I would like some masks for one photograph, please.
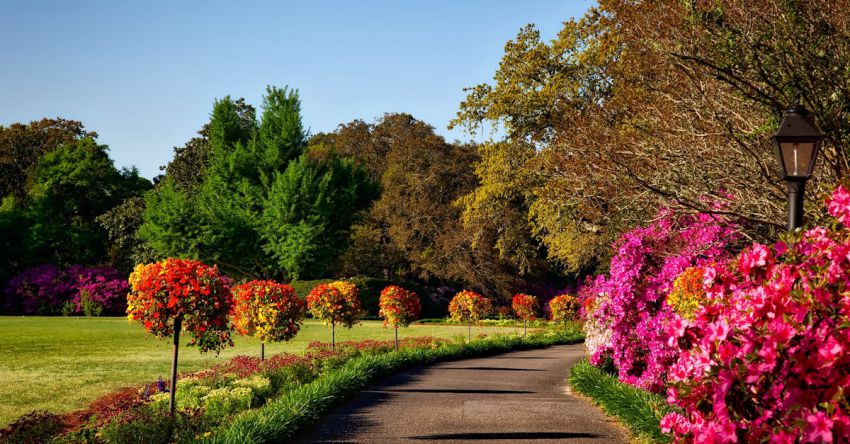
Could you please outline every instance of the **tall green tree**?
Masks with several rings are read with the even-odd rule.
[[[327,258],[336,256],[327,249],[333,244],[338,251],[346,242],[328,242],[328,236],[345,234],[355,214],[363,205],[346,205],[351,178],[345,179],[352,165],[329,154],[327,164],[317,161],[308,165],[301,159],[308,136],[301,122],[300,99],[295,89],[267,87],[260,122],[250,106],[226,97],[215,102],[209,123],[200,134],[209,140],[209,150],[204,161],[182,162],[182,166],[203,169],[203,181],[195,184],[167,174],[161,186],[146,198],[145,222],[140,229],[140,236],[147,241],[159,255],[197,258],[219,264],[230,276],[250,278],[263,277],[290,278],[294,276],[318,276],[327,272],[331,265]],[[297,197],[303,205],[296,208],[283,208],[280,200],[287,202],[288,191],[297,187],[286,180],[295,180],[299,175],[319,180],[319,186],[305,185],[300,190],[305,195]],[[328,200],[338,207],[333,220],[325,218]],[[290,245],[310,253],[284,253],[282,245]],[[293,227],[298,227],[298,234],[293,234]]]
[[[349,236],[350,227],[358,219],[358,214],[368,206],[377,195],[377,187],[370,181],[366,172],[353,158],[342,158],[322,147],[314,147],[307,153],[289,163],[285,171],[275,176],[262,217],[262,232],[265,250],[274,260],[278,268],[290,279],[324,277],[334,265]]]
[[[106,252],[106,233],[95,219],[127,198],[136,195],[151,187],[150,181],[139,176],[136,169],[117,170],[108,155],[108,147],[98,144],[89,136],[72,143],[64,144],[43,156],[34,167],[32,174],[32,186],[29,191],[26,212],[31,223],[28,229],[26,245],[30,255],[30,261],[41,261],[65,265],[73,263],[97,263],[102,261]]]
[[[14,123],[7,127],[0,125],[0,197],[12,196],[20,200],[26,197],[28,188],[27,179],[33,167],[43,155],[53,150],[61,144],[72,143],[81,138],[86,137],[97,138],[96,133],[85,130],[83,124],[78,121],[62,119],[49,119],[45,118],[28,124]]]

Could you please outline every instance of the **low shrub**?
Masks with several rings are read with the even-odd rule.
[[[182,442],[194,442],[210,427],[210,423],[199,409],[177,411],[172,419],[168,414],[167,406],[150,405],[140,407],[126,412],[98,431],[94,442],[101,442],[105,444],[140,444]],[[66,438],[75,438],[71,436]]]
[[[45,411],[33,411],[22,416],[8,426],[6,429],[0,430],[0,442],[11,444],[28,444],[32,443],[43,442],[61,433],[65,428],[65,424],[62,417]]]

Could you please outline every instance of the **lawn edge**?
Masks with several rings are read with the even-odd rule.
[[[660,425],[660,419],[672,409],[660,395],[654,394],[621,382],[616,377],[612,376],[593,366],[585,359],[574,365],[569,371],[568,382],[572,390],[600,408],[608,416],[629,432],[633,441],[649,443],[671,443],[671,436],[661,432]]]

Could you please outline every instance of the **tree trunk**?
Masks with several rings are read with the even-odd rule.
[[[524,319],[524,332],[523,336],[525,337],[527,334],[527,319]]]
[[[264,342],[261,342],[261,348],[260,353],[261,361],[264,361],[265,351],[265,346]]]
[[[331,323],[332,329],[332,343],[331,341],[332,346],[332,350],[335,350],[335,323],[333,322]]]
[[[471,320],[468,320],[468,342],[471,342]]]
[[[399,349],[398,330],[398,325],[394,327],[395,341],[395,347],[396,353]]]
[[[182,316],[177,316],[174,321],[174,330],[173,351],[171,375],[170,400],[169,405],[169,411],[172,418],[174,417],[176,406],[175,401],[177,374],[179,343],[179,338],[182,327]]]

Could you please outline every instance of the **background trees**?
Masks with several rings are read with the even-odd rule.
[[[259,122],[253,108],[243,102],[226,97],[215,102],[209,123],[201,132],[201,138],[195,139],[178,151],[174,161],[168,166],[160,187],[146,198],[145,222],[138,231],[158,255],[197,258],[220,264],[229,275],[244,278],[270,277],[288,279],[325,277],[332,271],[338,251],[345,247],[349,227],[375,196],[375,188],[361,167],[354,161],[337,156],[331,149],[306,146],[307,134],[301,123],[300,102],[297,91],[269,86],[263,100],[263,109]]]
[[[613,0],[601,2],[583,18],[567,22],[556,38],[545,43],[533,27],[524,28],[507,46],[493,83],[471,87],[454,123],[475,131],[491,123],[504,127],[506,148],[482,151],[483,163],[518,169],[517,178],[527,178],[526,213],[534,237],[542,242],[550,260],[556,261],[564,272],[587,269],[598,262],[615,235],[649,216],[662,200],[684,212],[711,212],[745,221],[747,236],[767,239],[783,227],[784,189],[775,172],[775,162],[769,140],[783,110],[800,96],[829,140],[816,179],[824,184],[844,175],[847,168],[846,155],[846,74],[835,68],[847,65],[845,2],[746,2],[730,0],[712,3],[666,1],[637,3]],[[479,214],[484,221],[502,214],[500,208],[481,198],[466,201],[467,214]],[[501,153],[508,149],[515,153],[508,161]],[[724,200],[722,210],[713,204]]]
[[[137,196],[152,186],[133,169],[117,169],[108,155],[108,146],[96,143],[96,134],[85,130],[80,122],[58,119],[45,119],[27,124],[14,124],[8,127],[0,127],[0,159],[2,204],[0,204],[0,243],[4,252],[0,264],[0,281],[4,282],[25,268],[48,262],[63,268],[79,263],[125,265],[120,258],[109,253],[111,249],[106,232],[97,221],[98,217],[116,207],[126,199]]]

